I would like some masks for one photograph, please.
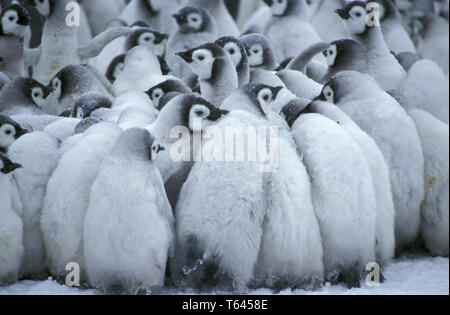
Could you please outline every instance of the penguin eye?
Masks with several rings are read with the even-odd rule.
[[[235,50],[234,49],[230,49],[228,52],[230,53],[228,54],[234,55],[235,54]]]
[[[10,130],[6,130],[5,133],[7,135],[9,135],[13,132]]]
[[[203,55],[199,55],[197,58],[199,61],[203,61],[205,58]]]

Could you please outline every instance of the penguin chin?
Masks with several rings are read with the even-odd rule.
[[[193,70],[194,73],[202,80],[210,80],[212,77],[212,64],[204,65],[198,65],[192,64],[191,66]]]
[[[4,33],[6,34],[10,34],[16,36],[20,38],[23,38],[26,34],[29,28],[28,26],[20,25],[15,25],[12,27],[4,27]]]
[[[365,19],[361,20],[355,20],[351,18],[349,19],[344,21],[350,33],[350,34],[357,35],[363,34],[366,30],[366,26]]]
[[[288,4],[288,0],[286,0],[282,3],[278,3],[276,0],[270,7],[270,9],[273,15],[276,16],[283,16],[285,13],[287,9]]]
[[[264,62],[263,57],[262,55],[250,54],[248,57],[248,62],[251,68],[252,67],[258,67],[262,66]]]

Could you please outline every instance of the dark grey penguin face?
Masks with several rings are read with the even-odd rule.
[[[333,104],[337,104],[344,95],[341,95],[344,93],[343,89],[340,89],[339,80],[339,78],[335,76],[326,83],[323,88],[321,93],[316,99],[316,100],[325,101]]]
[[[80,97],[75,101],[73,110],[71,116],[75,118],[82,119],[88,118],[96,110],[102,108],[111,108],[112,104],[111,100],[107,97],[99,93],[87,93]]]
[[[132,128],[127,130],[120,136],[115,145],[111,153],[117,155],[125,156],[127,160],[135,158],[142,160],[147,160],[154,161],[159,153],[165,150],[165,149],[148,130],[144,129],[136,128]]]
[[[22,168],[22,165],[12,162],[4,153],[0,152],[0,173],[4,174],[8,174],[19,168]]]
[[[12,83],[10,87],[21,91],[25,98],[29,101],[35,104],[37,107],[42,108],[45,104],[46,99],[53,91],[52,87],[47,87],[35,80],[30,78],[24,78],[20,77],[15,79]]]
[[[58,72],[50,82],[49,85],[53,90],[53,93],[58,100],[60,101],[64,96],[69,95],[77,91],[78,91],[84,80],[89,80],[95,76],[90,68],[86,65],[80,64],[82,65],[71,65],[67,66]]]
[[[208,80],[212,79],[215,73],[218,73],[218,69],[215,69],[218,67],[217,62],[226,58],[226,54],[224,50],[219,46],[213,43],[208,43],[184,52],[175,53],[177,56],[181,57],[184,61],[190,65],[193,71],[200,79],[204,80]]]
[[[331,67],[350,67],[347,69],[353,69],[352,64],[357,66],[359,62],[366,62],[366,56],[364,48],[360,43],[354,40],[348,39],[342,39],[331,43],[328,49],[323,52],[323,54],[327,60],[328,66]]]
[[[51,0],[25,0],[25,4],[35,8],[42,16],[46,17],[50,16],[53,3]]]
[[[13,144],[16,140],[28,132],[28,131],[23,128],[16,122],[7,116],[0,115],[0,151],[5,152],[7,148]]]
[[[183,94],[190,94],[191,90],[181,81],[177,80],[167,80],[153,87],[146,92],[152,101],[154,106],[159,110],[161,110],[160,104],[160,100],[166,95],[170,93],[177,92]]]
[[[238,72],[242,69],[248,64],[248,60],[246,51],[244,46],[240,40],[234,37],[230,36],[225,36],[216,40],[215,44],[219,45],[229,56],[236,68]]]
[[[293,100],[283,107],[283,108],[280,114],[286,121],[291,129],[295,122],[298,118],[305,107],[298,103],[297,100]]]
[[[20,38],[23,38],[28,30],[30,24],[31,18],[27,10],[22,6],[16,3],[10,5],[5,7],[0,16],[0,35],[9,35],[16,36]]]
[[[169,35],[160,33],[150,28],[137,28],[133,33],[128,36],[126,44],[127,50],[129,50],[137,46],[145,46],[151,49],[158,56],[163,56],[165,52],[165,46]]]
[[[248,57],[248,61],[251,68],[258,68],[268,70],[273,70],[277,67],[277,63],[274,50],[272,45],[268,39],[264,35],[260,34],[249,34],[240,38],[240,40],[244,46]]]
[[[336,12],[340,17],[349,30],[350,34],[355,35],[360,35],[366,32],[368,26],[367,19],[367,13],[366,8],[367,4],[362,1],[353,1],[346,5],[341,9],[336,10]]]
[[[197,127],[205,128],[215,123],[230,112],[222,110],[199,96],[192,94],[182,94],[174,97],[167,103],[161,111],[156,121],[152,127],[152,132],[155,132],[155,135],[165,143],[173,143],[178,140],[171,137],[175,128],[186,128],[192,133],[200,131]],[[201,122],[201,126],[197,126],[196,122]]]
[[[186,33],[184,34],[203,32],[207,30],[211,27],[213,19],[209,12],[204,9],[200,7],[192,6],[188,6],[183,8],[177,13],[173,14],[172,16],[176,21],[178,25],[180,33]]]
[[[250,99],[253,103],[256,106],[263,116],[266,116],[271,110],[272,105],[271,105],[273,101],[275,101],[279,93],[283,88],[282,86],[274,87],[262,84],[253,83],[249,83],[242,88],[244,92]]]
[[[112,83],[114,83],[116,79],[121,72],[124,68],[125,58],[126,58],[126,54],[122,54],[117,56],[113,59],[108,67],[106,74],[106,78]]]

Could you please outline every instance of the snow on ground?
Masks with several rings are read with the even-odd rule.
[[[414,255],[410,254],[396,260],[384,273],[386,281],[378,287],[369,287],[365,285],[358,289],[349,290],[342,285],[329,286],[325,286],[318,291],[310,292],[299,290],[295,291],[287,290],[280,293],[282,295],[301,295],[305,294],[312,295],[384,295],[414,295],[418,294],[423,295],[449,295],[449,258],[433,258],[422,255]],[[52,280],[38,282],[34,281],[23,281],[19,283],[8,287],[0,288],[0,295],[15,295],[19,294],[28,295],[91,295],[100,294],[100,292],[93,290],[84,290],[71,288],[58,284]],[[272,291],[265,289],[253,291],[250,294],[265,295],[272,294]],[[169,289],[168,294],[179,294],[181,293]]]

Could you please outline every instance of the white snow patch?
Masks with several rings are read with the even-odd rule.
[[[343,285],[327,285],[320,289],[314,292],[299,290],[286,290],[279,293],[282,295],[449,295],[449,258],[434,258],[422,255],[416,255],[410,254],[402,257],[394,261],[384,273],[386,281],[378,287],[369,287],[364,284],[361,288],[349,290]],[[0,288],[0,295],[92,295],[101,294],[98,290],[86,290],[66,287],[50,279],[46,281],[22,281],[14,285]],[[264,289],[249,292],[253,295],[270,295],[274,293],[270,290]],[[174,289],[169,289],[163,292],[167,294],[192,294],[194,293],[181,292]],[[219,294],[227,294],[223,292],[216,292]]]

